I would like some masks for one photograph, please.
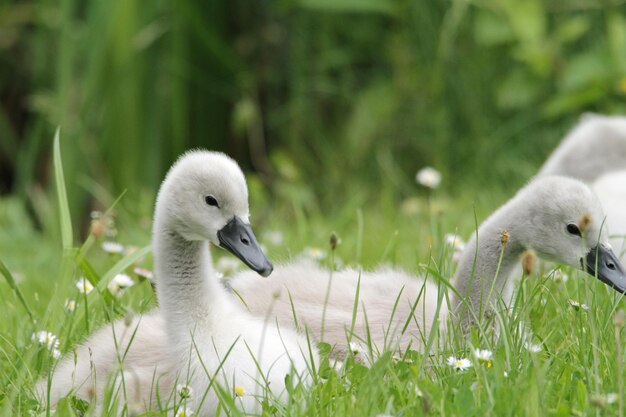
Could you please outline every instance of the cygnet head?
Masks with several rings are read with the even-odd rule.
[[[531,232],[525,235],[533,237],[524,245],[533,249],[542,257],[564,263],[584,270],[620,292],[626,292],[626,271],[614,253],[609,243],[602,206],[598,199],[589,187],[580,181],[564,177],[544,177],[536,180],[520,191],[517,197],[526,201],[524,205],[528,212],[528,216],[523,216],[529,223],[521,226]]]
[[[222,153],[198,150],[184,153],[170,169],[160,188],[156,203],[154,233],[175,233],[188,241],[197,241],[206,240],[231,252],[251,268],[263,276],[267,276],[273,271],[273,266],[260,248],[249,223],[248,191],[244,176],[240,168],[234,160]]]

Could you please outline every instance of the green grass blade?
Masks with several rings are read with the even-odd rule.
[[[61,227],[61,233],[63,249],[65,250],[70,249],[73,245],[73,235],[71,219],[63,171],[60,148],[60,127],[57,127],[54,138],[54,148],[53,153],[55,180],[59,204]]]
[[[4,263],[0,259],[0,272],[5,278],[7,282],[16,294],[21,303],[28,314],[32,322],[34,323],[34,316],[26,301],[21,292],[14,278]]]
[[[152,247],[150,244],[126,256],[119,261],[108,271],[103,275],[100,281],[96,284],[100,290],[104,290],[109,282],[118,274],[121,273],[125,270],[130,266],[146,255],[151,251]]]

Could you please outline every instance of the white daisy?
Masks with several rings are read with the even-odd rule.
[[[94,287],[89,280],[84,277],[81,277],[75,284],[81,294],[88,294],[92,291],[93,291]]]
[[[448,358],[447,359],[447,364],[455,369],[455,370],[460,371],[464,371],[471,367],[472,365],[470,360],[466,358],[457,358],[453,356],[452,356]]]
[[[350,342],[349,345],[350,350],[354,356],[358,356],[363,350],[363,348],[361,344],[357,342]]]
[[[461,237],[459,235],[451,233],[447,233],[444,237],[446,244],[453,248],[456,251],[463,251],[465,247],[465,243]]]
[[[181,384],[177,385],[177,393],[181,399],[188,399],[192,396],[193,392],[193,389],[188,385],[184,384]]]
[[[65,303],[65,307],[66,311],[71,312],[75,311],[76,307],[77,304],[75,300],[71,299],[66,299]]]
[[[569,304],[576,310],[581,310],[588,311],[589,309],[589,308],[586,304],[582,304],[572,299],[569,299]]]
[[[119,254],[123,253],[124,249],[123,245],[117,242],[113,241],[106,241],[102,243],[101,247],[105,252],[113,254]]]
[[[542,346],[540,344],[536,344],[529,342],[525,342],[524,346],[529,352],[533,353],[537,353],[541,351],[542,350]]]
[[[154,278],[154,273],[151,271],[147,269],[140,267],[134,267],[133,272],[137,275],[143,277],[149,280],[153,280]]]
[[[482,363],[486,364],[489,369],[492,365],[493,357],[493,352],[489,350],[483,349],[475,349],[474,351],[474,355],[477,360]]]
[[[416,175],[416,181],[421,185],[428,188],[433,189],[437,188],[440,184],[441,180],[441,173],[435,169],[431,167],[425,167],[418,171]]]
[[[135,283],[129,275],[121,273],[116,275],[109,283],[107,286],[108,289],[112,294],[117,296],[121,295],[122,291],[129,287],[133,286]]]
[[[189,408],[185,407],[181,409],[180,409],[176,412],[175,417],[190,417],[194,416],[194,411]]]
[[[59,349],[54,348],[52,351],[52,357],[56,360],[60,359],[62,355]]]
[[[45,346],[48,350],[52,351],[58,348],[60,343],[56,335],[50,332],[44,330],[33,334],[31,338],[33,340],[37,340],[40,345]]]
[[[569,278],[568,274],[565,273],[560,270],[555,270],[552,276],[555,281],[558,282],[566,283],[567,282]]]
[[[617,402],[618,398],[618,394],[616,393],[609,393],[607,394],[606,395],[606,400],[607,404],[612,404]]]
[[[315,247],[306,247],[303,251],[303,255],[307,258],[309,259],[318,261],[324,259],[327,255],[325,251],[319,248]]]

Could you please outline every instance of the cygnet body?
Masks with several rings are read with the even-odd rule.
[[[307,380],[310,366],[307,360],[316,358],[315,349],[311,350],[306,339],[290,329],[279,329],[276,324],[248,314],[221,284],[212,268],[212,264],[206,241],[231,251],[252,269],[265,276],[272,272],[272,266],[259,247],[250,227],[247,188],[243,174],[235,162],[223,154],[204,151],[194,151],[186,154],[171,168],[160,189],[156,204],[153,231],[154,262],[160,308],[157,312],[139,318],[128,325],[122,321],[103,328],[76,351],[76,364],[72,355],[62,361],[52,376],[50,400],[54,404],[72,388],[79,397],[101,403],[105,386],[112,375],[118,375],[116,385],[123,389],[122,401],[132,407],[142,409],[167,408],[177,409],[176,396],[173,392],[177,383],[189,386],[194,394],[185,401],[185,406],[202,415],[213,415],[220,405],[220,395],[230,396],[238,408],[247,413],[254,413],[260,410],[259,399],[269,392],[278,398],[285,394],[285,376],[293,372],[294,381]],[[42,381],[38,387],[45,399],[47,381]],[[156,392],[161,402],[156,404]]]
[[[460,297],[452,295],[451,318],[465,329],[475,322],[490,316],[493,310],[510,299],[513,283],[509,276],[525,249],[533,249],[540,257],[563,263],[586,271],[621,292],[626,291],[626,272],[611,250],[605,230],[601,228],[604,216],[600,203],[589,187],[580,181],[563,177],[546,177],[529,183],[482,224],[463,252],[453,282]],[[349,270],[333,274],[329,301],[323,315],[325,295],[330,274],[326,270],[296,261],[290,264],[277,266],[272,277],[272,286],[260,286],[246,272],[232,280],[233,287],[249,306],[252,313],[260,316],[268,314],[268,305],[278,322],[309,327],[314,337],[321,337],[324,327],[323,340],[335,346],[339,356],[348,349],[347,341],[350,337],[370,341],[376,349],[388,348],[401,350],[407,348],[420,349],[435,323],[445,321],[448,308],[442,300],[442,287],[401,271],[391,269],[367,272]],[[359,294],[357,309],[359,325],[354,327],[352,321],[357,287]],[[271,302],[279,288],[280,294],[277,300]]]

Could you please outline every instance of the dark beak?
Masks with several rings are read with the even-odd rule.
[[[622,264],[612,250],[600,244],[588,252],[586,256],[586,271],[590,274],[596,277],[606,284],[612,287],[619,292],[626,293],[626,272]]]
[[[273,270],[273,266],[260,248],[253,232],[249,224],[245,224],[242,220],[235,216],[217,233],[220,244],[220,246],[234,254],[253,270],[266,278]]]

